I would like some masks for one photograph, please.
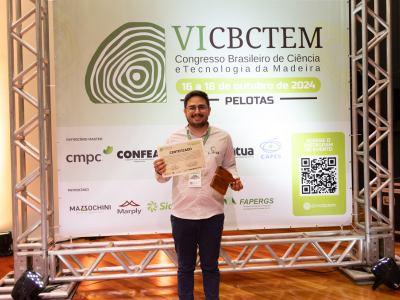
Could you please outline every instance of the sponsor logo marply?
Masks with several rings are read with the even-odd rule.
[[[141,205],[136,203],[133,200],[129,201],[128,200],[123,203],[124,204],[119,205],[119,207],[123,207],[125,208],[129,206],[136,207],[135,209],[117,209],[117,214],[132,214],[130,215],[136,214],[140,214],[142,210],[138,208]]]
[[[133,207],[137,206],[141,206],[140,205],[135,203],[133,200],[129,201],[128,200],[126,201],[121,205],[118,206],[120,207],[135,206]]]

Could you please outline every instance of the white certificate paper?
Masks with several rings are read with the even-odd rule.
[[[170,144],[158,147],[158,154],[160,158],[163,158],[167,165],[165,174],[164,172],[162,177],[174,176],[192,172],[198,170],[206,169],[206,164],[204,156],[203,145],[202,139],[197,139],[193,140],[189,140],[183,143]]]

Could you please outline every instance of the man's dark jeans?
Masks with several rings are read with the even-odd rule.
[[[205,295],[207,300],[212,300],[219,299],[219,289],[220,275],[218,267],[218,262],[220,246],[224,220],[224,214],[220,214],[207,219],[195,220],[182,219],[171,215],[172,232],[175,243],[175,248],[178,258],[178,294],[180,300],[190,300],[194,299],[193,295],[194,283],[194,273],[197,255],[197,244],[199,247],[200,265],[203,273],[203,286]]]

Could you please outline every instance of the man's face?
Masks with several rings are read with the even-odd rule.
[[[206,125],[207,123],[208,117],[210,114],[211,108],[207,106],[206,100],[203,98],[199,96],[193,96],[188,100],[185,110],[184,108],[184,112],[188,122],[192,127],[196,128],[200,128]]]

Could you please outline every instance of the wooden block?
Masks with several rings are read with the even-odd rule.
[[[229,182],[227,181],[222,177],[215,173],[210,184],[211,187],[218,192],[223,195],[225,195],[227,191],[229,184]]]
[[[223,195],[225,195],[229,186],[229,183],[234,182],[235,180],[230,172],[226,170],[226,169],[219,165],[216,169],[216,170],[210,185],[213,189],[217,191]]]
[[[230,183],[231,182],[235,182],[235,180],[230,172],[221,166],[219,165],[216,170],[215,173],[221,177],[223,177],[226,181]]]

